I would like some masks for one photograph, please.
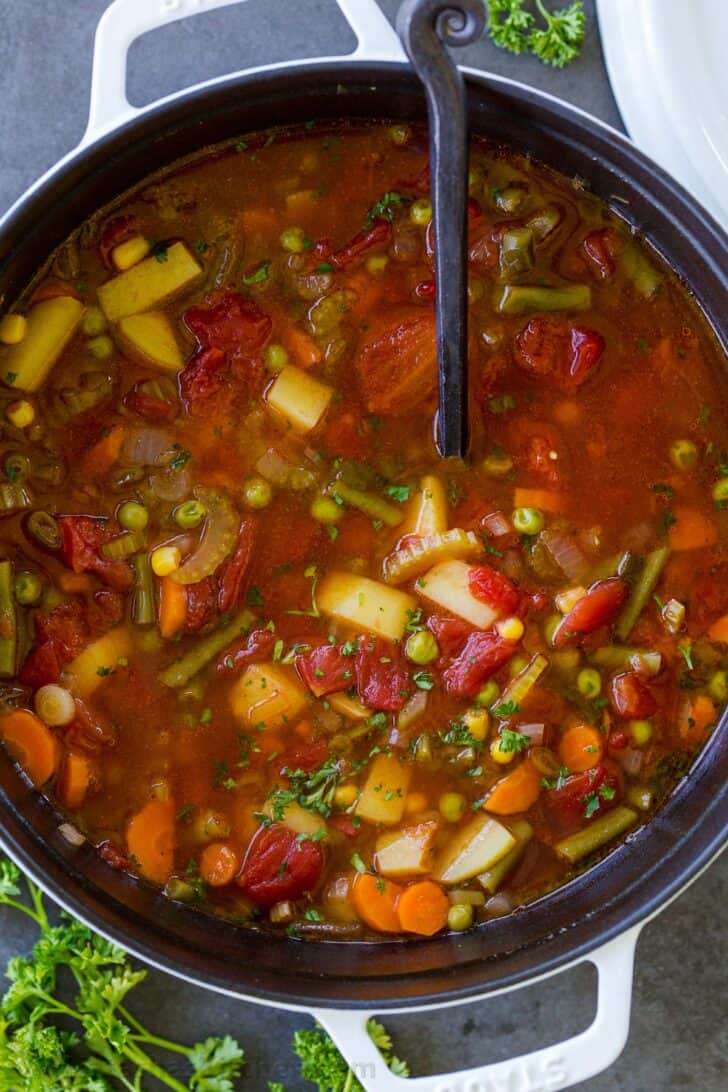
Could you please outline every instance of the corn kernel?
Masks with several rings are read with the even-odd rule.
[[[365,262],[365,266],[368,272],[372,275],[378,275],[382,274],[388,265],[389,259],[387,255],[370,255]]]
[[[415,225],[426,227],[432,219],[433,213],[432,206],[429,200],[424,197],[413,202],[410,208],[410,219]]]
[[[496,628],[501,637],[505,640],[512,641],[519,641],[522,637],[524,633],[524,625],[520,618],[514,616],[506,618],[496,624]]]
[[[513,761],[516,753],[512,750],[504,750],[502,747],[502,740],[499,738],[492,742],[489,749],[492,760],[501,765],[506,765]]]
[[[481,742],[487,737],[490,726],[490,718],[486,709],[468,710],[462,717],[462,722],[466,728],[470,736],[476,741]]]
[[[422,813],[427,809],[429,802],[427,797],[423,792],[416,791],[408,794],[406,798],[404,810],[406,816],[412,816]]]
[[[629,731],[633,744],[637,747],[644,747],[650,740],[653,733],[651,724],[649,720],[639,719],[629,721]]]
[[[555,596],[555,605],[562,615],[567,615],[581,598],[586,594],[586,589],[580,586],[567,590]]]
[[[449,822],[458,822],[462,817],[465,812],[467,804],[466,798],[460,793],[454,792],[449,792],[441,795],[438,804],[438,809],[443,818]]]
[[[26,334],[27,326],[27,321],[24,316],[17,314],[9,314],[4,316],[0,323],[0,341],[7,345],[14,345],[22,342]]]
[[[114,266],[120,271],[127,270],[141,261],[148,255],[151,249],[151,243],[141,235],[135,235],[116,246],[112,251],[111,256]]]
[[[6,412],[7,419],[17,428],[23,429],[31,425],[35,419],[35,410],[33,404],[24,398],[8,405]]]
[[[340,785],[336,790],[334,796],[334,802],[337,808],[344,809],[350,807],[356,800],[358,793],[356,786],[352,784]]]
[[[151,564],[153,572],[160,577],[166,576],[177,570],[180,567],[181,557],[180,549],[176,546],[161,546],[153,551],[151,557]]]

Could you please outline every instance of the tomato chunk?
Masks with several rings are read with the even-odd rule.
[[[355,659],[356,681],[359,698],[364,705],[381,711],[398,711],[405,705],[412,692],[412,684],[398,649],[394,646],[380,639],[372,640],[364,638],[361,642]]]
[[[625,603],[628,593],[627,583],[619,577],[612,577],[594,583],[561,622],[553,637],[553,643],[556,648],[561,648],[578,643],[586,636],[603,626],[611,624],[616,618]]]
[[[216,615],[216,589],[213,579],[208,577],[200,582],[185,586],[187,598],[185,619],[181,630],[186,633],[195,633],[211,622]]]
[[[652,692],[636,672],[626,672],[616,676],[612,681],[611,690],[612,705],[619,716],[630,719],[650,717],[657,711],[657,702]]]
[[[262,662],[270,658],[276,639],[275,634],[267,629],[256,629],[227,650],[217,662],[217,673],[225,675],[235,675],[239,673],[250,663]]]
[[[429,399],[435,392],[437,385],[437,357],[434,314],[418,313],[416,317],[399,322],[365,345],[359,354],[355,364],[367,409],[370,413],[398,415],[408,413]]]
[[[269,337],[272,327],[272,321],[253,300],[233,291],[228,291],[207,298],[206,305],[189,309],[183,316],[184,323],[203,349],[214,348],[232,356],[242,355],[249,356],[260,351]]]
[[[237,542],[232,554],[223,564],[217,574],[219,584],[218,607],[220,613],[226,613],[237,605],[246,587],[252,561],[256,537],[257,523],[250,517],[246,517],[241,522],[238,532]]]
[[[82,515],[59,516],[58,521],[62,531],[63,541],[62,553],[65,563],[76,573],[90,572],[96,574],[114,589],[121,592],[127,591],[132,583],[132,573],[128,563],[122,560],[113,561],[105,558],[101,552],[101,547],[116,535],[117,531],[109,529],[106,521]]]
[[[315,888],[319,881],[324,863],[324,852],[320,843],[309,840],[299,841],[296,834],[286,826],[276,823],[258,830],[251,842],[237,882],[248,897],[259,906],[267,908],[280,901],[296,899]]]
[[[514,614],[518,609],[520,602],[520,594],[513,582],[490,566],[486,565],[479,565],[472,568],[468,577],[469,590],[474,597],[489,605],[502,616]]]
[[[602,813],[619,803],[623,793],[621,773],[615,763],[607,760],[586,771],[568,776],[560,786],[550,789],[545,796],[546,809],[562,835],[581,827],[586,819]]]
[[[473,632],[473,627],[463,620],[452,617],[446,617],[434,615],[428,618],[426,625],[436,638],[442,656],[449,659],[457,655],[461,650],[467,639]]]
[[[564,392],[572,392],[584,383],[599,360],[605,347],[604,337],[596,331],[570,324],[558,319],[544,316],[533,317],[515,338],[515,361],[523,370],[536,377],[543,379],[546,384]]]
[[[378,246],[383,246],[388,243],[392,232],[391,224],[382,218],[376,220],[371,228],[358,233],[346,244],[331,255],[331,262],[339,270],[352,264],[374,248]]]
[[[464,697],[474,697],[483,684],[512,658],[518,648],[517,642],[505,640],[493,630],[485,632],[475,632],[469,636],[461,652],[443,672],[443,678],[447,691],[451,694]]]
[[[302,680],[316,697],[348,689],[354,685],[354,659],[352,655],[347,656],[342,653],[339,647],[329,644],[325,644],[297,656],[295,663],[296,669]]]

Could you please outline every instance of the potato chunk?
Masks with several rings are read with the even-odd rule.
[[[128,316],[120,320],[116,328],[121,347],[131,358],[139,363],[175,373],[184,367],[184,358],[176,337],[172,323],[164,312],[151,311],[141,314]]]
[[[83,317],[85,308],[78,300],[71,296],[59,296],[38,302],[29,312],[24,338],[0,355],[0,376],[7,385],[32,393],[40,388],[78,327]]]
[[[68,677],[68,686],[73,693],[81,697],[90,697],[106,677],[114,673],[118,668],[119,660],[127,658],[132,651],[132,643],[129,631],[125,626],[118,626],[96,640],[71,661],[64,670]]]
[[[184,244],[179,241],[168,248],[165,260],[159,260],[159,255],[150,256],[102,285],[98,288],[98,300],[109,322],[115,323],[128,316],[135,315],[158,308],[191,286],[202,275],[203,269]]]
[[[442,479],[433,475],[426,475],[421,478],[418,491],[409,502],[405,523],[401,533],[425,536],[445,533],[448,529],[448,507],[445,487]]]
[[[439,826],[438,821],[434,820],[416,824],[381,834],[376,841],[374,865],[377,872],[388,877],[401,877],[428,874],[432,869],[433,845]]]
[[[376,756],[369,769],[367,779],[359,798],[356,808],[356,814],[362,818],[371,822],[392,825],[399,823],[403,815],[410,775],[409,766],[395,757],[382,754]]]
[[[297,433],[307,433],[316,427],[326,410],[333,394],[333,389],[300,369],[290,365],[283,368],[267,391],[267,402],[270,407],[285,418]]]
[[[469,589],[469,576],[472,566],[460,560],[446,560],[436,565],[417,582],[416,591],[425,599],[462,618],[478,628],[489,629],[499,616],[490,606],[473,596]]]
[[[280,727],[294,718],[302,711],[308,700],[306,692],[293,672],[276,664],[249,664],[231,691],[231,703],[234,715],[248,726],[265,725],[266,729]]]
[[[323,613],[332,616],[357,628],[398,642],[403,636],[410,612],[416,608],[416,600],[410,595],[379,582],[350,572],[332,571],[326,575],[317,588],[316,599],[318,609]]]
[[[473,877],[485,872],[517,845],[517,840],[505,826],[485,813],[481,813],[471,820],[467,825],[456,832],[438,857],[433,872],[435,878],[444,884],[453,885],[465,882]]]

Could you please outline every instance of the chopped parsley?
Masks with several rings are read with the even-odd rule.
[[[246,286],[258,284],[262,283],[268,280],[270,276],[270,260],[265,260],[259,267],[250,273],[243,275],[243,282]]]
[[[501,703],[493,709],[493,714],[496,718],[503,719],[514,715],[520,712],[520,706],[518,702],[510,700]]]
[[[384,219],[391,223],[394,219],[397,210],[402,206],[412,200],[412,198],[394,191],[391,191],[384,194],[370,209],[367,214],[366,219],[367,226],[372,227],[376,219]]]
[[[504,727],[500,734],[500,750],[505,753],[517,753],[530,747],[530,737],[516,731]]]
[[[401,503],[409,500],[411,493],[411,487],[408,485],[389,485],[384,492],[396,501]]]

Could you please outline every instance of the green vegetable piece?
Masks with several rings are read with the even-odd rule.
[[[8,560],[2,560],[0,564],[0,677],[6,678],[11,677],[15,674],[17,647],[17,626],[12,563]]]
[[[440,650],[435,636],[426,628],[410,634],[405,645],[405,652],[408,659],[418,665],[425,665],[433,662],[440,656]]]
[[[5,514],[9,514],[30,507],[32,503],[31,497],[25,487],[19,484],[11,483],[0,483],[0,510]]]
[[[496,893],[508,875],[515,867],[522,857],[529,842],[533,836],[533,828],[524,818],[509,822],[508,826],[511,833],[516,839],[516,844],[509,852],[486,871],[478,876],[478,881],[485,890],[492,895]]]
[[[179,527],[186,530],[193,529],[201,523],[207,514],[205,506],[199,501],[194,499],[185,502],[178,506],[174,511],[173,516],[175,521]]]
[[[60,528],[53,516],[42,510],[37,510],[29,515],[25,527],[28,536],[44,549],[55,552],[61,549],[62,542],[62,536]]]
[[[481,469],[488,477],[501,478],[506,477],[513,469],[513,460],[505,452],[499,451],[494,451],[485,456],[481,463]]]
[[[619,259],[620,267],[640,295],[648,299],[652,297],[662,284],[662,277],[644,254],[641,246],[635,242],[628,245],[622,252]]]
[[[173,581],[186,585],[199,582],[212,574],[232,551],[237,537],[239,519],[231,503],[223,493],[207,487],[199,486],[194,491],[195,497],[206,509],[207,519],[199,545],[192,555],[185,561],[181,567],[170,574]]]
[[[582,695],[590,701],[598,697],[601,691],[602,683],[601,675],[595,668],[582,668],[577,677],[577,688]]]
[[[199,640],[195,646],[177,661],[173,663],[160,674],[159,679],[165,686],[174,689],[184,686],[231,643],[249,631],[254,621],[254,616],[249,610],[242,610],[231,622]]]
[[[13,483],[22,483],[28,478],[31,472],[31,463],[28,457],[19,452],[14,452],[9,454],[6,458],[4,466],[5,473],[9,481]]]
[[[728,500],[728,475],[718,480],[713,487],[711,493],[713,500],[719,505],[724,505]]]
[[[467,930],[472,926],[474,918],[474,910],[472,905],[462,903],[451,906],[448,914],[447,923],[450,930],[458,932]]]
[[[503,231],[500,241],[500,271],[503,279],[522,274],[533,268],[534,260],[534,239],[532,230],[527,227],[513,227]]]
[[[559,841],[554,847],[557,854],[572,864],[593,853],[615,838],[624,833],[637,822],[638,816],[633,809],[623,806],[619,806],[600,815],[581,830]]]
[[[144,548],[146,541],[143,531],[125,531],[102,545],[101,552],[104,558],[111,561],[122,560],[131,556]]]
[[[272,501],[273,493],[271,485],[262,477],[255,476],[249,479],[244,483],[243,492],[243,499],[247,506],[253,509],[261,509],[267,507]]]
[[[405,517],[405,513],[374,494],[356,489],[348,485],[342,479],[338,479],[329,485],[328,492],[334,499],[338,498],[362,512],[373,520],[380,520],[389,527],[397,527]]]
[[[498,291],[494,303],[496,310],[503,314],[515,315],[539,311],[553,312],[558,311],[578,311],[590,308],[592,295],[591,286],[584,284],[574,284],[551,287],[536,285],[512,285],[508,284]]]
[[[126,530],[131,531],[142,531],[147,527],[149,519],[149,513],[145,506],[135,501],[126,501],[120,506],[117,517],[121,526]]]
[[[132,620],[138,625],[147,626],[156,623],[156,612],[153,577],[149,555],[145,553],[139,553],[134,559],[134,567],[135,575],[131,605],[131,612]]]
[[[670,459],[673,466],[680,471],[688,471],[693,469],[697,465],[698,457],[698,450],[696,445],[691,441],[687,439],[677,439],[672,444],[670,448]]]
[[[626,641],[643,610],[649,601],[653,593],[670,553],[669,548],[661,547],[649,553],[641,573],[634,583],[629,597],[615,626],[615,634],[620,641]]]
[[[18,603],[22,605],[32,605],[39,600],[43,590],[42,581],[36,573],[22,572],[16,576],[14,587],[15,597]]]
[[[543,530],[545,523],[543,515],[538,509],[529,507],[519,507],[514,510],[512,514],[512,522],[515,529],[518,533],[528,535],[537,535]]]

